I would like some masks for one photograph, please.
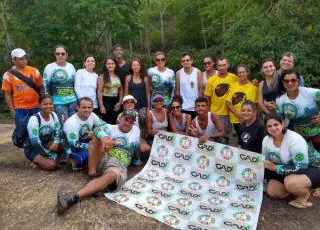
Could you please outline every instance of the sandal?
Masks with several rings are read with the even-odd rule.
[[[302,209],[309,208],[313,206],[313,203],[308,201],[307,201],[303,203],[297,200],[293,200],[291,201],[287,204],[293,207],[298,209]]]
[[[320,199],[320,188],[316,188],[312,195],[315,197],[319,197]]]

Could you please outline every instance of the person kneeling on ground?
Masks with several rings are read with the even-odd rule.
[[[93,112],[93,104],[92,100],[88,97],[82,97],[77,103],[77,112],[69,118],[67,120],[64,124],[64,128],[63,129],[67,138],[68,143],[69,147],[68,152],[69,150],[69,162],[72,166],[72,170],[78,170],[82,168],[86,168],[88,165],[88,155],[91,152],[90,143],[94,136],[93,133],[93,129],[102,125],[103,121],[95,114]],[[89,173],[90,176],[90,170]]]
[[[97,173],[102,175],[92,180],[76,193],[68,192],[58,192],[57,208],[58,214],[62,214],[71,206],[77,203],[82,199],[86,197],[97,193],[106,189],[110,185],[115,183],[118,190],[125,182],[127,178],[127,168],[130,164],[134,152],[138,150],[140,146],[140,131],[138,127],[134,125],[136,117],[135,111],[131,110],[125,110],[122,114],[118,125],[110,125],[106,124],[99,128],[95,129],[95,133],[101,147],[105,151],[97,167]]]
[[[320,187],[320,153],[313,149],[310,149],[302,136],[294,131],[286,130],[284,124],[282,117],[275,113],[271,113],[266,115],[266,123],[267,135],[263,140],[262,149],[262,153],[265,157],[264,165],[265,169],[265,177],[268,181],[267,188],[267,193],[271,198],[283,199],[292,194],[296,196],[296,199],[289,202],[288,204],[296,208],[310,208],[313,204],[308,201],[310,194],[310,188],[315,188]]]
[[[57,114],[53,112],[53,102],[51,96],[47,95],[43,95],[39,100],[41,111],[31,116],[28,122],[27,126],[28,134],[29,134],[24,147],[24,152],[27,158],[35,164],[44,169],[49,170],[54,170],[58,167],[59,163],[59,159],[63,148],[61,136],[62,130]]]
[[[208,100],[204,97],[200,97],[196,99],[195,104],[196,113],[197,115],[192,122],[189,128],[189,134],[192,136],[198,137],[199,138],[199,142],[205,142],[209,140],[215,141],[221,143],[225,143],[225,133],[223,125],[219,117],[213,113],[209,111]]]

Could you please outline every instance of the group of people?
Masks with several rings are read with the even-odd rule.
[[[320,156],[320,115],[318,115],[318,103],[320,99],[320,90],[304,87],[303,77],[294,71],[295,57],[293,53],[287,52],[281,58],[278,72],[272,59],[265,59],[261,65],[261,72],[264,78],[260,83],[250,78],[250,70],[244,65],[237,65],[236,75],[229,72],[229,60],[223,56],[217,60],[209,55],[203,58],[204,72],[193,66],[192,54],[184,53],[181,57],[181,69],[175,72],[166,66],[166,56],[164,52],[156,52],[154,56],[155,66],[145,71],[141,60],[134,58],[128,64],[124,59],[124,52],[121,45],[116,45],[112,56],[106,58],[99,75],[95,73],[95,58],[91,55],[85,56],[83,63],[84,68],[76,71],[73,65],[67,62],[68,53],[66,47],[59,45],[54,48],[56,61],[46,66],[42,77],[38,70],[27,65],[28,56],[25,51],[19,48],[13,50],[11,54],[14,66],[3,75],[2,89],[5,94],[5,100],[15,120],[16,127],[13,136],[18,133],[26,134],[23,146],[26,157],[41,168],[49,170],[57,169],[65,158],[74,170],[87,168],[90,182],[77,192],[58,192],[58,213],[62,213],[85,197],[112,187],[120,188],[127,178],[127,168],[130,164],[141,165],[141,153],[149,153],[154,136],[161,130],[197,137],[199,142],[214,141],[228,145],[233,128],[238,138],[237,147],[263,154],[268,195],[275,198],[285,198],[291,193],[297,197],[288,204],[297,208],[307,208],[313,206],[309,200],[311,188],[315,188],[314,196],[320,196]]]

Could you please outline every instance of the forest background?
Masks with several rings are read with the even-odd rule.
[[[152,55],[155,51],[162,50],[167,53],[167,66],[175,70],[180,68],[180,57],[183,52],[190,52],[193,56],[195,66],[202,69],[203,55],[210,54],[216,56],[225,56],[231,61],[231,72],[240,63],[248,65],[252,70],[254,78],[261,78],[259,71],[261,61],[266,58],[273,58],[278,66],[281,54],[287,51],[295,53],[297,57],[296,69],[303,75],[307,86],[320,87],[320,69],[319,65],[320,57],[320,0],[166,0],[0,0],[0,38],[0,65],[1,81],[3,71],[11,66],[10,52],[13,48],[20,47],[26,50],[30,55],[30,65],[34,66],[42,72],[47,63],[54,62],[53,47],[57,44],[65,44],[69,50],[69,62],[73,63],[77,69],[82,67],[83,57],[87,54],[93,54],[96,58],[97,63],[96,72],[100,72],[104,58],[111,54],[113,45],[117,43],[122,44],[125,50],[125,58],[128,62],[133,57],[140,57],[144,62],[146,67],[152,66]]]

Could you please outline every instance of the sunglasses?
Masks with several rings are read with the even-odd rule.
[[[155,102],[153,103],[160,103],[164,101],[161,99],[157,99],[153,101]]]
[[[190,59],[184,59],[186,60],[182,60],[182,63],[188,62],[192,60]]]
[[[171,108],[174,110],[179,109],[182,107],[180,106],[172,106]]]
[[[125,103],[129,103],[134,104],[136,102],[133,100],[127,100],[123,102]]]
[[[211,62],[205,62],[202,64],[207,65],[211,65],[213,63]]]
[[[159,61],[163,62],[167,59],[164,58],[159,58],[161,59],[155,59],[156,62],[161,62]]]
[[[289,84],[291,82],[292,83],[296,83],[299,81],[296,79],[286,79],[282,81],[286,84]]]
[[[56,52],[56,54],[55,52],[56,56],[65,56],[66,54],[67,53],[62,53]]]

